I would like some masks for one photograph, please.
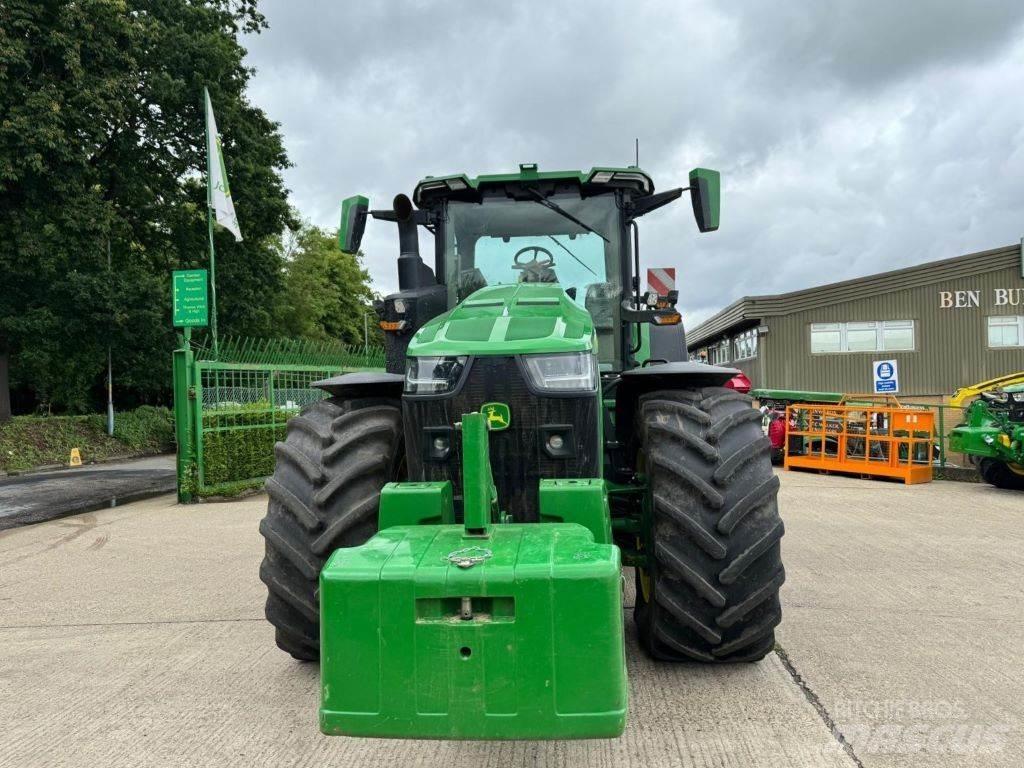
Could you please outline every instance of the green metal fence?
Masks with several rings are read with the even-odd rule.
[[[931,409],[935,415],[935,443],[938,448],[938,456],[935,462],[940,469],[944,470],[948,466],[952,468],[972,468],[969,460],[964,455],[954,455],[949,452],[949,445],[950,433],[963,420],[963,407],[938,403],[910,403],[911,407]]]
[[[185,343],[174,354],[174,388],[178,459],[178,494],[181,501],[190,501],[197,497],[233,493],[259,485],[274,469],[273,443],[283,438],[287,420],[304,406],[327,395],[311,386],[312,382],[348,371],[384,369],[383,349],[304,341],[278,340],[229,339],[220,345],[216,355],[206,346]]]

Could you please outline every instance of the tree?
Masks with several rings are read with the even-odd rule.
[[[0,35],[0,351],[10,353],[12,386],[32,389],[38,401],[72,409],[88,408],[90,390],[102,378],[108,343],[115,349],[116,382],[145,398],[167,391],[173,334],[170,324],[170,270],[206,266],[205,155],[201,92],[208,85],[215,106],[244,242],[217,233],[219,326],[224,334],[271,334],[275,296],[281,285],[281,254],[276,245],[280,232],[293,225],[280,172],[288,165],[277,125],[247,101],[245,90],[252,71],[244,67],[240,35],[257,33],[266,25],[253,0],[3,0]],[[108,242],[113,269],[106,268]]]
[[[344,253],[338,249],[337,233],[306,224],[299,232],[286,237],[282,246],[284,258],[283,285],[277,308],[278,328],[283,336],[339,340],[352,344],[362,344],[364,339],[364,316],[370,315],[371,344],[378,343],[379,330],[372,306],[374,295],[369,284],[369,274],[362,265],[363,255]]]

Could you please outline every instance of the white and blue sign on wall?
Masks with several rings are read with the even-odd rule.
[[[874,393],[878,394],[883,393],[889,393],[893,394],[898,393],[899,389],[898,368],[896,360],[886,360],[882,361],[874,361],[873,366]]]

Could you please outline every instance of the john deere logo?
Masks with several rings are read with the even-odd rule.
[[[489,430],[494,431],[499,431],[507,429],[510,425],[511,421],[509,406],[503,403],[494,402],[485,404],[481,407],[481,411],[486,417]]]

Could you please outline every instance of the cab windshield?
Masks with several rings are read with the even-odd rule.
[[[559,283],[575,302],[589,311],[594,320],[600,361],[615,367],[618,349],[616,342],[621,294],[619,212],[613,195],[603,195],[582,199],[577,195],[555,195],[550,198],[551,207],[538,200],[487,199],[484,203],[449,202],[444,233],[446,279],[449,306],[453,306],[481,288],[491,285],[531,282]]]

